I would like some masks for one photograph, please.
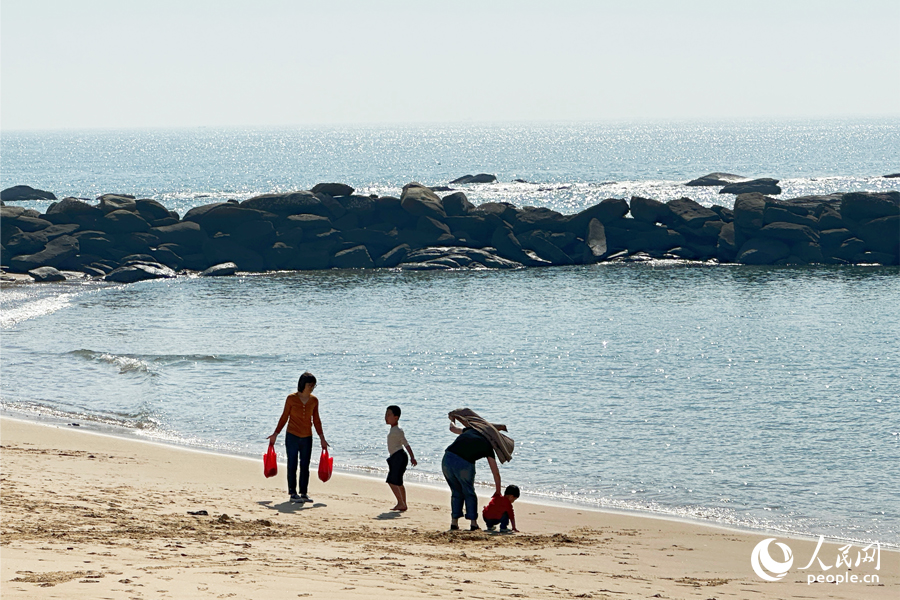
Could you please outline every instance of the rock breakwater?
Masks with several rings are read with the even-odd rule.
[[[734,210],[718,206],[707,208],[687,197],[663,203],[650,198],[608,199],[575,214],[566,215],[549,209],[492,202],[475,207],[461,191],[441,197],[429,188],[413,181],[404,187],[400,197],[355,195],[353,187],[336,183],[321,183],[309,191],[262,195],[240,202],[221,202],[193,208],[182,217],[153,200],[110,194],[99,197],[97,205],[74,197],[55,202],[43,214],[16,206],[2,205],[0,260],[4,271],[35,274],[34,279],[51,280],[57,277],[49,269],[79,272],[120,282],[174,276],[177,271],[203,271],[227,262],[240,271],[297,270],[340,268],[395,268],[412,270],[491,269],[645,260],[665,258],[760,265],[845,264],[875,263],[889,266],[900,264],[900,192],[874,193],[859,192],[778,200],[757,192],[737,194]]]

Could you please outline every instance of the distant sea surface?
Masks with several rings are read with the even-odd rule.
[[[637,265],[600,265],[501,272],[338,271],[258,274],[216,279],[182,278],[123,286],[94,282],[1,286],[0,294],[0,403],[6,415],[81,423],[166,442],[258,457],[303,369],[316,373],[324,428],[341,468],[379,474],[386,473],[384,408],[391,403],[403,407],[402,425],[420,463],[409,478],[439,483],[442,451],[452,440],[446,413],[464,405],[508,426],[518,445],[512,462],[501,467],[505,483],[517,483],[530,497],[649,512],[741,527],[900,545],[900,269],[893,267],[747,267],[657,263]],[[21,132],[0,134],[0,188],[21,184],[90,200],[105,192],[155,198],[181,214],[193,206],[334,181],[348,183],[364,194],[397,194],[409,180],[438,186],[467,173],[495,173],[497,184],[460,186],[475,204],[495,200],[575,212],[608,197],[693,198],[706,205],[734,203],[715,188],[685,188],[684,182],[713,171],[780,178],[785,197],[837,192],[898,190],[900,180],[881,177],[900,170],[900,123],[896,120],[604,124]],[[44,211],[49,202],[20,203]],[[491,479],[485,465],[477,479]]]

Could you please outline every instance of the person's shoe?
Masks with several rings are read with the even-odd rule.
[[[452,524],[451,523],[450,530],[451,531],[457,531],[460,529],[458,525]]]
[[[290,501],[293,503],[303,503],[304,501],[301,496],[295,493],[294,493],[290,495]]]
[[[511,530],[507,527],[503,527],[501,526],[499,530],[500,533],[509,533]]]
[[[472,524],[470,527],[469,531],[479,531],[480,529],[480,527],[476,524]]]
[[[305,503],[312,502],[314,501],[306,494],[301,494],[300,497],[300,501]]]
[[[486,527],[486,531],[491,531],[491,532],[495,531],[495,525],[491,525]],[[501,530],[502,532],[502,529]]]

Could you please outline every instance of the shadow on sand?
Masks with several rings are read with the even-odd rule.
[[[281,513],[288,514],[296,513],[327,506],[327,504],[319,502],[313,503],[295,503],[287,501],[276,504],[272,504],[272,501],[266,500],[268,501],[258,501],[257,504],[271,510],[276,510]]]

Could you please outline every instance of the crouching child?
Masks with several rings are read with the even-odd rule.
[[[502,496],[496,492],[488,504],[483,510],[482,514],[487,530],[494,531],[496,526],[500,524],[500,532],[505,532],[510,531],[507,526],[512,525],[511,531],[518,532],[516,525],[513,504],[520,496],[520,491],[518,487],[514,485],[509,485]]]

